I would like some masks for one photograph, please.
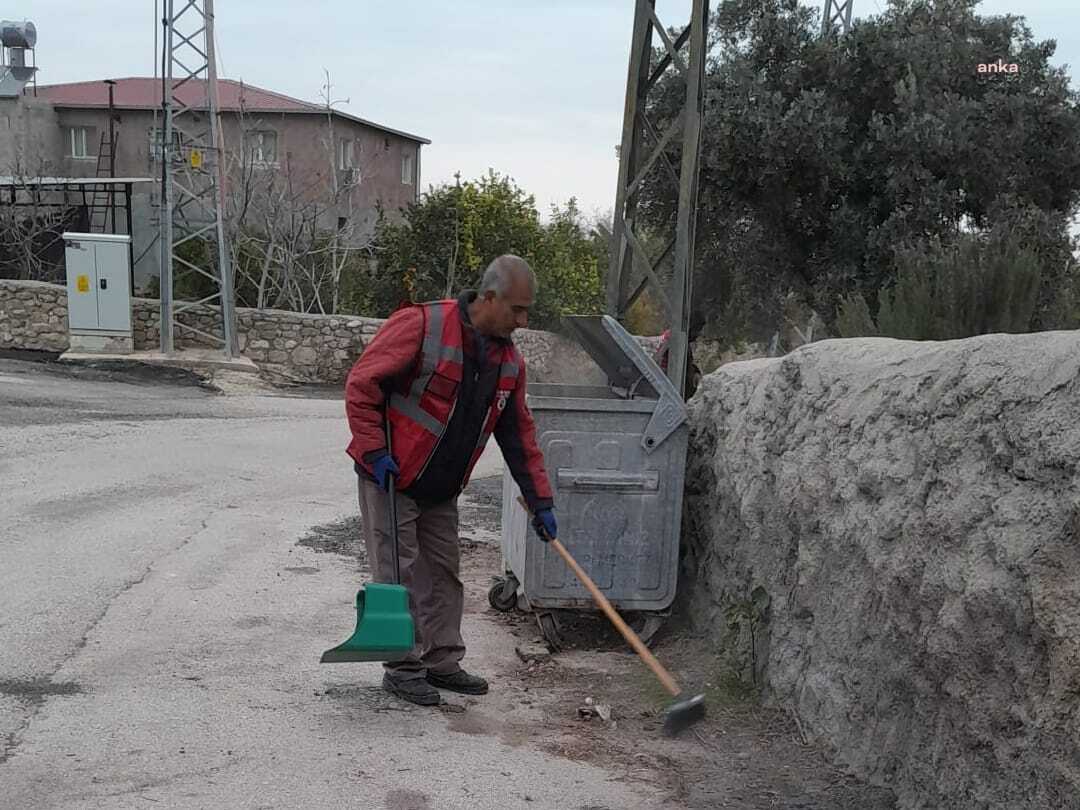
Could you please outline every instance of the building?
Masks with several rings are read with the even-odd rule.
[[[277,181],[317,216],[320,228],[346,230],[350,239],[363,240],[372,232],[379,207],[392,214],[417,199],[421,168],[421,147],[431,141],[359,117],[233,80],[219,80],[219,109],[228,168],[227,193],[241,194],[243,183],[261,187]],[[145,77],[27,87],[20,98],[0,99],[0,130],[6,125],[11,137],[0,139],[0,174],[29,173],[78,178],[99,176],[160,178],[163,151],[173,160],[185,158],[185,147],[178,132],[170,149],[162,150],[162,80]],[[159,273],[156,245],[158,182],[136,186],[134,205],[135,279],[138,287]],[[179,88],[176,94],[182,102],[198,110],[206,90],[193,81]],[[110,149],[110,116],[114,141]]]

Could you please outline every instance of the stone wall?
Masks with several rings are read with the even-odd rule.
[[[10,348],[56,352],[65,351],[68,347],[67,294],[64,287],[43,282],[15,281],[0,279],[0,348]]]
[[[1080,332],[1058,332],[921,343],[882,339],[832,340],[808,345],[783,358],[732,363],[707,376],[694,399],[685,509],[694,614],[748,681],[753,666],[769,700],[797,715],[808,736],[831,747],[836,758],[861,776],[894,786],[903,808],[1008,808],[1018,810],[1080,806],[1080,383]]]
[[[272,366],[302,380],[332,383],[343,382],[350,368],[381,324],[382,320],[356,317],[312,315],[284,311],[237,308],[238,343],[242,354],[259,364]],[[178,328],[174,334],[174,344],[179,348],[218,348],[221,344],[198,332],[220,336],[219,315],[213,308],[203,306],[181,311],[179,321],[199,332]],[[156,299],[133,299],[133,325],[136,350],[154,350],[160,343],[160,305]]]
[[[237,309],[238,338],[242,354],[259,364],[270,366],[302,380],[327,383],[342,383],[356,359],[383,321],[376,319],[347,316],[306,315],[289,311]],[[17,348],[61,352],[68,349],[67,296],[65,287],[51,284],[0,280],[0,348]],[[601,372],[581,348],[562,336],[535,330],[519,330],[514,339],[526,360],[529,379],[538,382],[564,382],[586,384],[603,381]],[[160,343],[159,301],[137,298],[133,300],[133,328],[135,351],[154,351]],[[215,310],[202,306],[180,312],[180,322],[201,332],[220,335]],[[178,348],[213,348],[221,344],[188,329],[178,329],[173,340]],[[643,339],[645,346],[651,346],[650,339]]]

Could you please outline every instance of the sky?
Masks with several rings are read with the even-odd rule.
[[[422,186],[450,181],[457,170],[467,180],[492,169],[510,176],[535,197],[542,211],[573,196],[587,215],[613,208],[617,175],[616,146],[620,140],[633,5],[632,0],[393,0],[290,0],[216,0],[219,74],[307,100],[320,102],[326,68],[330,73],[334,100],[349,100],[338,109],[432,140],[422,153]],[[31,19],[38,28],[39,84],[154,74],[155,9],[153,0],[97,0],[88,4],[65,0],[5,0],[2,17]],[[1023,13],[1037,38],[1059,41],[1054,63],[1073,65],[1074,85],[1080,85],[1080,0],[983,0],[981,14]],[[683,25],[689,17],[690,0],[657,0],[658,13],[664,25]],[[878,14],[885,0],[855,0],[855,17]]]

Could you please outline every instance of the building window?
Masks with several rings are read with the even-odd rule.
[[[414,181],[413,155],[409,154],[403,154],[401,162],[401,180],[403,184],[412,185]]]
[[[338,174],[339,180],[339,189],[344,190],[354,188],[360,185],[362,181],[362,174],[360,168],[340,169]]]
[[[338,169],[345,171],[350,170],[354,168],[354,141],[350,139],[341,139],[338,144]]]
[[[391,147],[391,145],[389,137],[385,137],[384,140],[384,149],[388,151]]]
[[[88,150],[88,142],[90,141],[89,130],[85,127],[73,127],[69,129],[69,155],[74,158],[84,158],[91,157]]]
[[[257,164],[277,164],[277,133],[271,130],[257,130],[249,133],[251,148],[252,161]]]
[[[152,161],[157,162],[161,161],[162,157],[162,147],[164,139],[164,128],[151,128],[149,132],[149,150]],[[172,132],[172,148],[169,150],[171,159],[175,160],[181,158],[182,135],[179,130],[174,129]]]

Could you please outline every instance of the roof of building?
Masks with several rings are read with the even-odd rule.
[[[218,110],[231,112],[301,114],[326,114],[326,107],[238,81],[219,78],[218,85]],[[57,107],[83,109],[104,109],[108,107],[109,87],[104,80],[38,86],[35,94]],[[162,94],[162,79],[148,77],[130,77],[113,80],[114,107],[118,109],[156,110],[161,108]],[[179,85],[173,92],[181,103],[197,108],[203,104],[205,89],[203,80],[190,80]],[[428,139],[379,124],[335,109],[333,115],[424,144],[431,144]]]

